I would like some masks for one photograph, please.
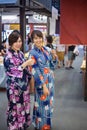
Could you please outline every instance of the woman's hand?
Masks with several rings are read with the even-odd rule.
[[[51,52],[54,60],[57,56],[56,51],[57,50],[52,49]]]
[[[43,84],[43,92],[45,96],[48,96],[49,95],[49,91],[47,87],[46,88],[46,84]]]
[[[28,66],[30,66],[34,64],[34,60],[32,59],[28,59],[30,60],[25,61],[21,66],[23,69]]]

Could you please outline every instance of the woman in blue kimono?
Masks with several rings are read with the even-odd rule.
[[[41,31],[37,30],[36,30],[32,32],[31,36],[32,42],[33,40],[34,46],[32,50],[31,50],[29,54],[29,58],[33,59],[34,60],[34,64],[32,66],[32,73],[34,77],[35,83],[35,92],[34,101],[33,118],[33,122],[35,129],[36,130],[50,130],[51,128],[51,122],[53,110],[54,98],[54,77],[53,70],[55,66],[56,64],[57,66],[57,58],[54,50],[52,50],[49,48],[43,46],[43,35]]]
[[[31,123],[30,116],[30,101],[29,88],[29,84],[28,86],[30,79],[31,81],[31,75],[28,70],[29,69],[25,68],[25,59],[23,54],[20,50],[20,49],[22,45],[22,41],[20,33],[18,31],[14,30],[9,36],[8,42],[9,41],[10,48],[6,54],[4,58],[4,65],[6,72],[7,83],[6,81],[7,87],[6,86],[7,91],[8,105],[7,114],[7,122],[8,130],[26,130],[26,129],[30,124]],[[26,62],[30,65],[33,63],[32,60],[30,60]]]

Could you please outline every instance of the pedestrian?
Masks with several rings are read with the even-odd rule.
[[[65,53],[65,45],[63,44],[59,44],[61,43],[57,44],[57,50],[58,62],[58,68],[59,68],[65,65],[64,61]]]
[[[53,46],[52,42],[53,44],[53,39],[51,35],[47,35],[49,36],[46,36],[46,42],[47,42],[46,46],[50,48],[54,49]]]
[[[74,61],[76,56],[75,56],[73,52],[74,52],[75,46],[76,45],[69,45],[68,48],[68,60],[65,68],[68,69],[74,69],[73,65],[72,67],[73,61]]]
[[[3,40],[1,45],[0,48],[0,52],[1,56],[4,56],[6,52],[6,40],[7,39]]]
[[[33,45],[32,41],[31,40],[31,35],[32,34],[28,33],[28,42],[29,50],[27,51],[30,51],[32,49]]]
[[[44,46],[43,45],[43,36],[42,32],[38,30],[34,30],[31,35],[32,42],[34,43],[34,47],[33,48],[30,52],[29,57],[34,60],[34,64],[32,66],[32,73],[34,77],[35,83],[35,89],[34,100],[33,117],[33,122],[35,129],[36,130],[50,130],[52,126],[52,118],[54,102],[54,75],[53,71],[54,70],[51,70],[51,66],[52,65],[52,69],[53,69],[53,66],[55,66],[56,63],[57,65],[57,60],[56,55],[54,51],[48,51],[46,47]],[[50,62],[51,64],[51,65],[50,66]]]
[[[30,115],[30,100],[29,89],[29,85],[28,85],[32,78],[32,76],[29,72],[28,68],[25,65],[26,62],[23,54],[20,50],[22,45],[22,39],[20,33],[16,30],[15,30],[9,35],[8,40],[10,47],[5,55],[4,60],[4,65],[6,73],[6,77],[7,81],[6,80],[7,97],[8,101],[7,118],[7,122],[8,130],[26,130],[27,127],[30,126],[31,122]],[[31,65],[33,63],[31,59],[30,58],[30,62],[28,59],[28,65]]]

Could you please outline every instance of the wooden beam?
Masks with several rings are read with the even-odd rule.
[[[25,12],[25,8],[24,8],[26,4],[25,2],[27,1],[21,0],[20,1],[20,5],[22,5],[22,7],[20,7],[20,31],[22,38],[23,43],[22,46],[22,50],[24,53],[24,47],[26,34],[26,23]]]
[[[2,43],[2,12],[0,12],[0,46]]]

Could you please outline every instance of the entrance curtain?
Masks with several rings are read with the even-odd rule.
[[[60,43],[63,44],[81,44],[86,45],[87,43],[87,0],[60,0],[60,13],[61,11],[60,20]]]

